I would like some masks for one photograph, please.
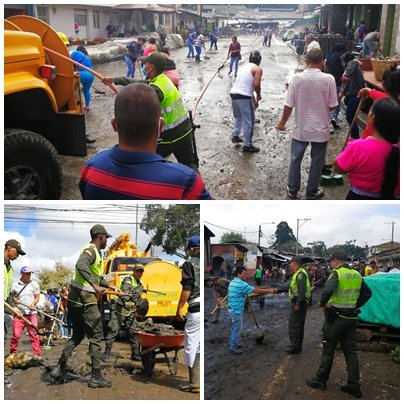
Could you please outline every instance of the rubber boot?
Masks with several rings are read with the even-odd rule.
[[[105,350],[102,357],[102,361],[108,361],[110,358],[112,348],[112,344],[108,344],[108,342],[105,347]]]
[[[107,380],[102,377],[101,373],[101,369],[92,369],[92,374],[90,382],[88,384],[89,387],[94,388],[112,387],[112,382]]]
[[[194,393],[199,393],[200,391],[200,353],[196,354],[196,355],[193,367],[188,367],[189,377],[189,384],[185,385],[179,387],[180,390],[183,391]]]
[[[131,359],[131,360],[136,361],[141,361],[141,358],[139,354],[138,348],[136,347],[137,348],[132,348]]]
[[[200,59],[200,55],[196,55],[195,57],[195,61],[199,63],[201,60]]]
[[[51,377],[57,381],[62,382],[64,381],[65,371],[66,366],[66,362],[61,360],[59,360],[58,364],[55,366],[49,374]]]

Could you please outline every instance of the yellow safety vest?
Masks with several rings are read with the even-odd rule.
[[[178,90],[167,76],[163,74],[160,74],[150,81],[150,85],[154,85],[158,87],[163,93],[164,97],[160,104],[161,110],[161,115],[164,120],[164,130],[168,130],[173,128],[177,126],[188,118],[188,115],[182,101],[181,96]]]
[[[356,309],[356,304],[359,297],[361,287],[362,283],[362,277],[358,271],[341,267],[333,271],[337,272],[339,281],[338,284],[338,288],[334,292],[329,301],[333,307],[345,309]]]
[[[299,273],[301,273],[305,274],[306,278],[306,290],[305,299],[310,300],[311,291],[311,287],[309,279],[307,272],[303,268],[299,268],[295,273],[292,278],[289,288],[288,296],[291,299],[298,296],[298,292],[297,277]]]
[[[98,278],[102,275],[102,263],[103,261],[99,251],[94,244],[89,244],[84,247],[81,251],[80,256],[87,248],[93,248],[96,253],[96,258],[94,262],[90,267],[90,271]],[[71,285],[77,288],[91,292],[94,292],[94,288],[84,279],[77,269],[75,269]]]
[[[8,300],[7,299],[11,291],[12,284],[13,278],[13,269],[10,262],[8,266],[5,262],[4,264],[4,300]],[[10,270],[7,269],[10,268]]]

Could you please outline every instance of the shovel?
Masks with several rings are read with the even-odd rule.
[[[222,304],[227,300],[228,296],[227,294],[216,306],[209,314],[207,318],[203,321],[206,323],[208,322],[210,318],[218,309],[222,308]]]
[[[343,184],[343,178],[341,174],[336,174],[332,171],[331,164],[329,169],[326,164],[323,169],[323,173],[320,180],[322,185],[334,185]],[[352,121],[348,132],[341,151],[342,152],[345,148],[348,142],[349,137],[350,137],[354,126],[357,120],[357,117],[360,111],[363,104],[364,98],[361,98]],[[325,172],[329,170],[328,174]]]
[[[264,336],[263,332],[260,331],[260,328],[257,321],[249,296],[247,296],[247,298],[251,311],[255,324],[258,330],[255,336],[256,343],[258,344],[262,344],[264,341]]]
[[[205,46],[203,46],[205,57],[204,55],[205,59],[211,59],[207,56],[207,52]]]
[[[38,335],[42,336],[47,335],[44,333],[39,331],[37,327],[30,321],[25,317],[24,316],[19,314],[12,306],[5,301],[4,304],[5,307],[13,313],[13,315],[22,320],[26,325],[31,327],[34,328]]]

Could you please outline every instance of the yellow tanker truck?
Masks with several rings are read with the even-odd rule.
[[[85,120],[82,105],[79,73],[74,70],[68,50],[58,34],[52,27],[40,20],[32,17],[19,15],[4,19],[4,199],[59,199],[61,194],[62,171],[58,155],[87,156]]]
[[[106,252],[103,262],[103,271],[105,279],[119,287],[122,281],[125,276],[132,276],[132,268],[134,264],[142,264],[144,267],[144,272],[141,280],[145,291],[142,296],[148,300],[149,308],[146,317],[151,317],[157,321],[174,319],[182,289],[181,280],[181,269],[173,263],[162,260],[157,257],[149,256],[151,244],[143,251],[138,251],[137,245],[130,243],[130,233],[124,233],[115,240]],[[103,308],[108,307],[108,299],[113,296],[107,296],[107,300],[103,301]]]

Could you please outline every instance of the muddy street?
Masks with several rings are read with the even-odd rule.
[[[264,341],[261,345],[256,343],[257,330],[251,314],[245,311],[243,329],[239,342],[243,351],[242,355],[230,355],[228,348],[228,337],[230,322],[226,308],[220,312],[220,323],[206,322],[204,327],[205,359],[205,400],[253,400],[257,399],[276,400],[349,400],[353,397],[340,391],[339,385],[346,383],[346,366],[342,350],[337,350],[331,375],[325,391],[320,391],[306,386],[305,380],[314,376],[320,362],[322,347],[320,334],[323,319],[317,304],[322,289],[316,289],[313,296],[313,304],[307,311],[303,352],[299,355],[288,355],[283,351],[289,344],[287,327],[290,304],[286,294],[265,296],[265,306],[262,310],[257,300],[253,305],[260,329],[264,334]],[[358,351],[359,355],[363,400],[377,399],[398,400],[400,396],[400,368],[387,353],[378,352]],[[205,287],[205,319],[214,307],[210,289]]]
[[[114,342],[111,358],[108,362],[103,362],[102,373],[104,377],[112,382],[112,388],[89,388],[87,384],[91,375],[90,357],[88,353],[88,345],[85,339],[68,361],[68,367],[71,371],[69,383],[63,384],[54,384],[43,366],[30,368],[26,370],[15,370],[5,367],[5,373],[12,382],[12,387],[4,389],[4,400],[11,400],[139,400],[161,400],[163,397],[168,400],[198,400],[200,395],[180,391],[179,386],[188,383],[188,368],[184,365],[183,350],[179,351],[178,369],[176,375],[170,374],[167,363],[156,363],[151,377],[136,372],[142,369],[142,363],[130,360],[131,352],[129,342]],[[55,366],[63,349],[65,340],[59,339],[47,350],[43,349],[41,355],[45,366]],[[20,343],[20,352],[31,352],[31,346],[28,337],[24,336]],[[174,352],[167,352],[168,357],[174,357]],[[5,349],[7,353],[9,341],[7,339]],[[163,355],[157,355],[157,359],[164,359]]]
[[[271,47],[261,48],[262,38],[254,36],[242,36],[238,38],[241,44],[243,57],[240,66],[246,63],[250,52],[259,49],[262,55],[262,65],[264,72],[262,83],[262,100],[256,112],[256,124],[254,128],[254,144],[262,149],[254,155],[241,152],[241,148],[231,143],[231,137],[233,122],[229,92],[234,80],[234,75],[228,75],[228,62],[213,79],[196,108],[195,124],[202,126],[195,132],[200,162],[200,171],[209,192],[218,199],[267,199],[272,200],[287,199],[285,188],[289,161],[290,135],[293,122],[293,115],[289,121],[285,132],[279,132],[275,128],[281,115],[286,97],[285,84],[290,76],[294,74],[298,62],[295,53],[280,40],[274,39]],[[194,110],[201,93],[226,59],[230,39],[218,39],[218,51],[208,51],[203,53],[199,65],[187,57],[188,47],[172,50],[172,57],[175,61],[181,77],[180,90],[186,107],[190,110]],[[89,145],[87,158],[117,143],[117,137],[111,127],[110,121],[113,114],[114,94],[96,78],[92,93],[92,109],[86,113],[86,124],[88,136],[97,141]],[[78,187],[79,174],[85,158],[69,157],[62,157],[63,173],[63,184],[62,199],[81,199]],[[341,111],[340,121],[344,123],[331,137],[328,148],[328,158],[330,162],[341,150],[348,129]],[[122,60],[95,66],[96,71],[104,76],[111,77],[125,75],[126,67]],[[345,178],[344,185],[326,186],[324,199],[344,199],[348,189],[348,184]],[[302,180],[302,189],[299,197],[303,199],[308,172],[309,156],[303,159]],[[141,78],[138,69],[135,78]],[[209,50],[209,41],[205,43]]]

